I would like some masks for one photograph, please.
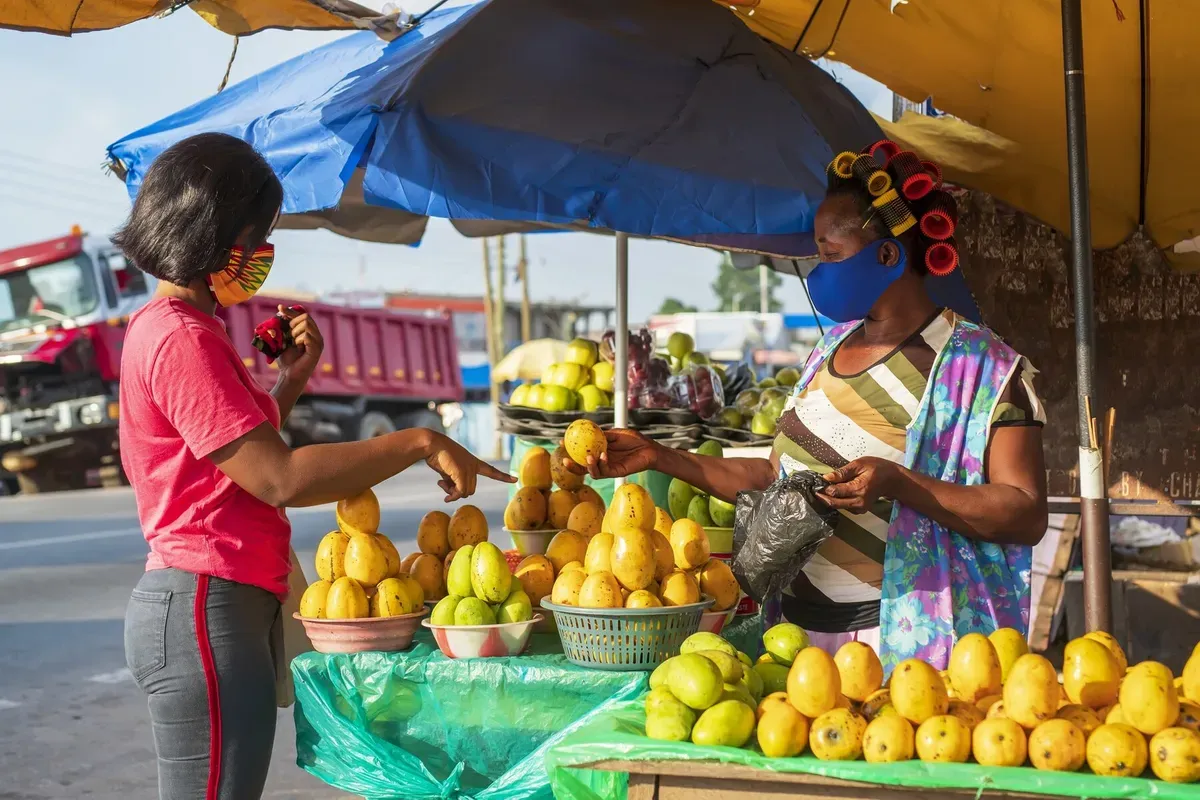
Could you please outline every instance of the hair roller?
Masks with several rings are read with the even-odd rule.
[[[916,218],[895,189],[890,189],[882,196],[872,202],[872,206],[879,215],[890,232],[894,236],[899,236],[913,227],[917,222]]]
[[[880,171],[880,167],[872,156],[868,154],[861,154],[856,157],[851,166],[852,172],[854,177],[861,182],[864,187],[868,186],[875,172]]]
[[[957,207],[953,197],[947,192],[943,190],[936,190],[930,196],[928,209],[920,216],[920,229],[923,234],[931,239],[940,241],[949,239],[954,233],[957,222]]]
[[[927,249],[925,255],[925,264],[930,274],[936,276],[944,276],[950,274],[959,264],[959,254],[957,244],[954,238],[950,237],[949,239],[932,243]]]
[[[937,164],[931,161],[923,160],[921,163],[923,169],[929,176],[933,183],[933,189],[940,189],[943,184],[943,177],[941,169]]]
[[[920,199],[933,189],[933,185],[919,158],[912,151],[899,151],[888,160],[887,167],[893,172],[900,190],[905,198],[911,200]]]
[[[881,163],[886,164],[897,154],[901,151],[900,146],[894,142],[886,139],[877,142],[869,147],[866,152],[873,156],[877,157],[882,156]]]
[[[859,155],[850,151],[845,151],[838,154],[830,164],[828,170],[841,179],[846,180],[854,176],[852,165]]]

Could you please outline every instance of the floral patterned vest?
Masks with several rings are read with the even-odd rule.
[[[880,617],[881,660],[887,673],[902,660],[916,657],[940,669],[947,669],[951,647],[957,638],[971,632],[987,633],[1004,626],[1028,632],[1032,547],[1001,545],[969,539],[897,502],[887,531]],[[907,432],[904,466],[916,472],[959,485],[984,484],[984,459],[993,415],[1001,393],[1020,365],[1022,358],[991,331],[955,314],[953,331],[937,358],[923,401]],[[833,327],[812,353],[794,392],[802,392],[837,346],[859,326],[857,321]]]

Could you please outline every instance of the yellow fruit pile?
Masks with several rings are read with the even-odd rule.
[[[433,610],[430,619],[431,624],[440,626],[504,624],[529,621],[532,617],[531,600],[520,582],[514,580],[504,553],[495,545],[486,541],[475,545],[467,544],[456,550],[447,572],[446,581],[448,594],[439,601]]]
[[[599,531],[605,507],[602,499],[592,488],[584,485],[584,477],[564,468],[567,452],[561,445],[552,455],[543,447],[532,447],[522,458],[518,475],[520,488],[506,506],[504,516],[505,528],[510,531],[521,532],[544,530],[551,531],[570,529],[589,535]]]
[[[665,510],[655,507],[649,493],[639,485],[625,484],[616,491],[613,501],[596,525],[581,531],[573,528],[558,533],[550,543],[545,557],[554,574],[550,595],[552,603],[587,608],[639,608],[686,605],[699,602],[702,594],[714,597],[713,610],[723,611],[733,608],[740,598],[740,589],[727,563],[710,557],[709,541],[703,528],[687,518],[673,522]],[[533,567],[528,558],[518,569],[518,578],[528,562]],[[546,568],[538,562],[541,576]]]
[[[1196,648],[1178,680],[1164,664],[1148,661],[1128,668],[1125,654],[1111,635],[1096,631],[1067,644],[1061,678],[1047,658],[1029,653],[1023,636],[1013,629],[965,636],[956,643],[945,673],[915,658],[899,663],[885,687],[879,658],[867,644],[847,643],[833,655],[808,644],[805,633],[785,622],[764,635],[765,654],[754,666],[765,694],[755,712],[758,746],[767,757],[791,757],[809,748],[818,759],[833,760],[965,762],[972,758],[981,765],[1016,767],[1028,764],[1039,770],[1076,771],[1087,765],[1096,776],[1137,777],[1147,770],[1163,781],[1190,783],[1200,781],[1200,644]],[[708,744],[712,734],[696,731],[705,716],[729,700],[745,702],[745,697],[723,697],[710,706],[695,702],[716,695],[705,669],[690,661],[686,674],[675,675],[679,658],[663,664],[676,705],[665,702],[653,675],[647,703],[647,736]],[[744,711],[722,710],[720,743],[739,747],[749,741]],[[703,695],[687,694],[698,685],[706,690]],[[706,708],[698,721],[693,712]]]
[[[485,515],[478,507],[471,505],[462,505],[451,516],[441,511],[431,511],[424,516],[418,526],[417,537],[418,551],[407,556],[400,564],[400,571],[410,575],[422,586],[426,601],[437,601],[447,596],[446,579],[455,556],[461,548],[476,546],[488,540],[489,528]]]
[[[303,617],[321,619],[343,619],[394,616],[413,613],[422,608],[425,597],[422,585],[401,570],[401,562],[396,549],[388,537],[378,532],[380,521],[379,503],[373,492],[369,490],[363,494],[338,502],[336,510],[338,529],[324,536],[316,551],[315,565],[319,578],[306,589],[300,600],[300,613]]]

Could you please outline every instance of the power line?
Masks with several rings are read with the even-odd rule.
[[[5,163],[2,156],[0,156],[0,171],[7,173],[16,173],[32,177],[40,181],[45,180],[63,181],[78,184],[82,188],[95,191],[101,191],[124,185],[118,180],[113,179],[105,180],[100,177],[77,173],[70,175],[56,173],[25,164],[17,163]]]
[[[90,204],[78,203],[74,206],[66,205],[60,202],[54,202],[34,197],[16,197],[9,195],[0,194],[0,202],[6,202],[21,206],[31,205],[58,213],[75,217],[94,214],[96,219],[109,214],[103,210],[96,208],[96,204]],[[111,216],[120,217],[119,213]]]
[[[118,202],[115,197],[101,197],[97,195],[89,195],[72,188],[65,188],[57,186],[38,185],[9,179],[5,183],[7,187],[13,187],[35,193],[34,196],[51,195],[70,198],[92,205],[101,205],[120,206],[125,204]]]
[[[102,169],[103,163],[97,162],[91,167],[63,162],[38,156],[34,156],[5,148],[0,147],[0,158],[24,165],[31,164],[40,164],[53,169],[64,170],[82,174],[95,179],[104,180]]]

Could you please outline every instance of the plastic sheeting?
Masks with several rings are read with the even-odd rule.
[[[776,772],[803,773],[843,780],[933,789],[969,789],[984,794],[1005,791],[1097,800],[1123,798],[1163,798],[1167,800],[1194,800],[1200,793],[1195,786],[1169,784],[1153,779],[1100,777],[1089,773],[1044,772],[1029,768],[993,768],[972,764],[933,764],[916,761],[888,764],[869,764],[863,761],[843,762],[820,761],[808,753],[795,758],[771,759],[754,750],[723,747],[702,747],[686,743],[657,741],[644,737],[645,717],[641,702],[622,703],[594,716],[578,730],[550,749],[546,764],[557,800],[610,800],[624,789],[625,776],[615,772],[607,781],[569,769],[577,766],[607,760],[717,761]]]
[[[297,764],[335,788],[374,800],[549,800],[553,797],[543,762],[548,748],[590,717],[640,695],[645,690],[649,674],[593,671],[570,665],[562,655],[557,635],[535,634],[526,655],[516,658],[457,660],[444,658],[423,631],[413,649],[399,653],[372,652],[348,655],[305,654],[292,661],[296,695]],[[590,785],[583,772],[573,779],[580,786]]]

